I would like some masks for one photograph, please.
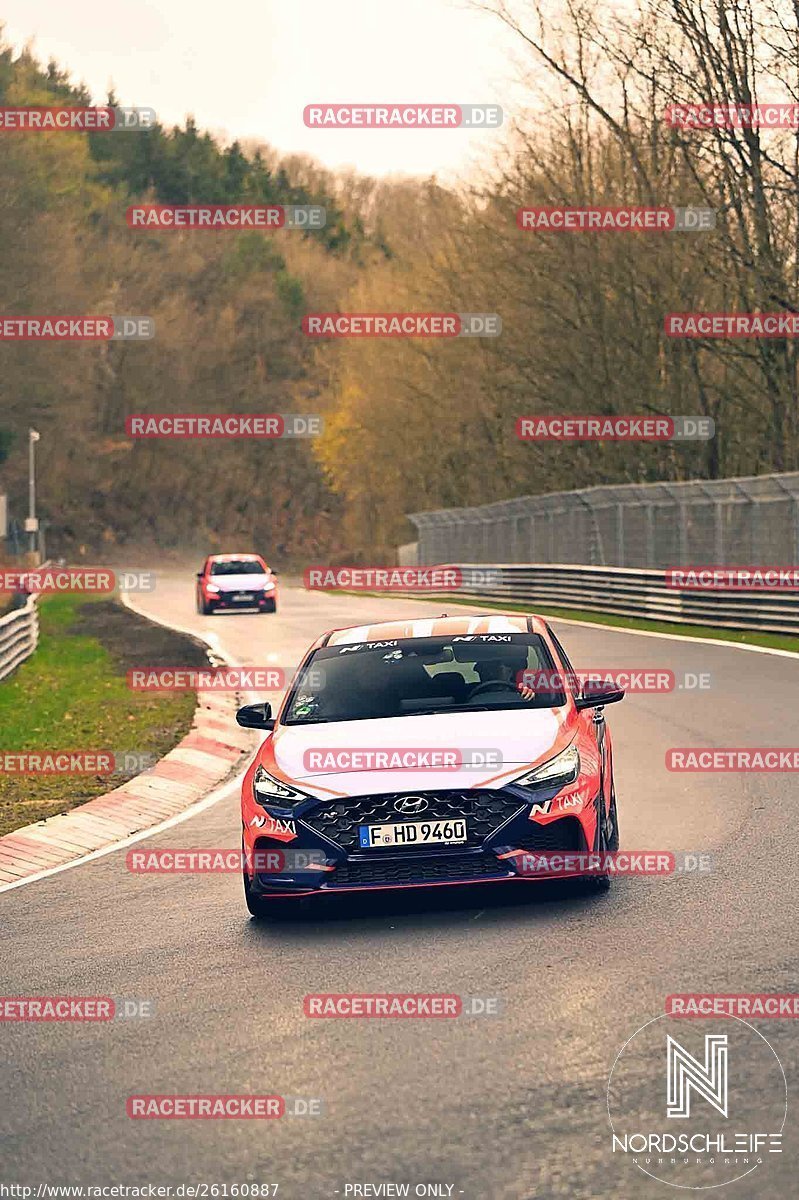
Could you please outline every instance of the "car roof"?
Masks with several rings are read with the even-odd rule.
[[[374,641],[500,633],[532,633],[542,635],[546,632],[545,618],[525,614],[495,612],[490,614],[403,619],[331,630],[323,644],[330,646]]]
[[[225,554],[213,554],[208,556],[211,561],[234,561],[238,560],[247,561],[263,561],[263,556],[252,553],[229,553]]]

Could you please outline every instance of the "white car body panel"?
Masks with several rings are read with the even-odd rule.
[[[304,791],[321,799],[330,798],[330,793],[352,796],[407,791],[499,787],[524,773],[533,764],[547,760],[562,750],[571,739],[565,727],[565,708],[517,709],[495,711],[459,712],[280,727],[271,741],[276,764],[282,774]],[[464,755],[469,749],[500,752],[501,766],[493,762],[487,767],[466,766],[356,770],[309,771],[304,764],[307,750],[458,750]]]

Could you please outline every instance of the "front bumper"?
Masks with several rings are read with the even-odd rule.
[[[290,851],[312,851],[316,862],[324,866],[299,871],[257,873],[251,877],[252,891],[259,896],[303,896],[344,891],[539,880],[553,877],[543,873],[525,874],[523,853],[577,852],[592,849],[596,818],[596,804],[588,805],[584,813],[572,814],[542,823],[530,819],[531,793],[510,786],[492,791],[479,789],[415,793],[429,801],[424,820],[467,819],[467,842],[461,845],[359,848],[358,828],[362,824],[383,824],[401,820],[392,807],[402,793],[308,802],[292,819],[297,836],[290,842]],[[277,841],[245,827],[245,839],[254,853],[288,849],[285,841]],[[558,794],[551,790],[536,795],[535,802]]]
[[[207,595],[207,602],[216,609],[251,609],[263,607],[270,607],[276,604],[277,589],[266,590],[256,589],[244,593],[246,598],[236,598],[233,593],[215,593]]]

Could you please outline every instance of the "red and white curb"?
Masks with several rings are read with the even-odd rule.
[[[21,828],[0,838],[0,892],[32,877],[52,873],[71,863],[137,839],[136,835],[167,823],[205,799],[238,768],[242,769],[258,744],[251,733],[235,725],[235,713],[239,701],[235,693],[199,695],[191,729],[181,742],[150,768],[115,789],[69,811]],[[217,646],[213,646],[215,657],[222,657]]]

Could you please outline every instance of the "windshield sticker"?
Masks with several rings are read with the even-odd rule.
[[[496,643],[510,643],[514,635],[506,634],[483,634],[479,635],[466,635],[456,636],[452,638],[452,643],[461,642],[470,642],[474,641]],[[522,637],[526,635],[516,635]]]
[[[388,647],[396,647],[399,641],[395,639],[390,641],[381,641],[353,644],[341,647],[339,650],[340,655],[351,652],[366,650],[384,649]]]

